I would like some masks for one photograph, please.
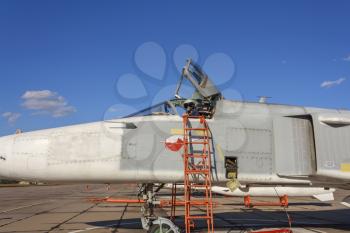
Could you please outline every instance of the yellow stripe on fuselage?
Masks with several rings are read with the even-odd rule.
[[[350,172],[350,163],[344,163],[342,164],[341,165],[341,169],[339,169],[343,172]]]
[[[184,131],[183,129],[179,128],[172,128],[170,132],[171,135],[183,135]],[[202,131],[192,131],[192,135],[195,136],[204,136],[204,132]]]

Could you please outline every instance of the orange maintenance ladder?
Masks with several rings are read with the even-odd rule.
[[[183,124],[184,136],[183,141],[184,145],[183,150],[184,172],[184,190],[185,212],[185,221],[186,233],[191,233],[191,228],[195,228],[195,221],[204,220],[207,225],[208,233],[214,232],[213,213],[213,207],[211,187],[212,186],[211,179],[211,135],[206,120],[204,116],[190,116],[185,114],[183,117]],[[192,195],[192,190],[195,190],[197,187],[204,191],[203,196],[195,199]],[[205,215],[193,214],[194,209],[195,211],[199,207],[204,207]],[[191,126],[195,123],[195,127]]]

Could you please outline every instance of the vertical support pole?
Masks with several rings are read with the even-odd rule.
[[[175,220],[176,216],[176,200],[177,192],[176,192],[177,190],[176,183],[173,183],[172,186],[172,192],[171,207],[171,214],[170,218],[173,222]]]

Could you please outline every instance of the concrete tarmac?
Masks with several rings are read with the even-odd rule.
[[[140,221],[140,204],[132,204],[92,203],[87,200],[94,197],[99,198],[108,197],[136,199],[137,191],[136,185],[90,185],[52,185],[46,186],[0,187],[0,232],[10,233],[14,232],[18,233],[65,232],[73,233],[84,232],[88,233],[133,232],[143,232]],[[279,207],[259,207],[248,209],[243,206],[243,198],[233,197],[229,198],[215,195],[214,201],[218,204],[215,207],[215,232],[246,232],[250,230],[282,228],[288,228],[288,214],[292,222],[293,232],[307,233],[312,232],[350,232],[350,208],[340,203],[344,198],[350,194],[348,190],[337,190],[335,194],[335,201],[323,203],[311,198],[289,198],[290,206],[286,209]],[[184,207],[178,207],[176,212],[179,217],[176,221],[179,225],[183,224]],[[162,216],[168,216],[171,208],[160,208],[155,212]],[[169,190],[161,190],[158,197],[164,199],[169,198]],[[276,198],[253,198],[253,201],[276,201]],[[206,232],[200,229],[196,232]],[[203,212],[199,208],[198,213]]]

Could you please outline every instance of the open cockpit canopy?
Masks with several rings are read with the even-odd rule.
[[[188,59],[184,67],[175,92],[175,99],[169,100],[129,115],[125,116],[126,117],[142,116],[157,115],[181,115],[185,112],[190,115],[203,115],[209,118],[213,116],[215,109],[216,101],[222,99],[222,94],[214,84],[209,78],[207,74],[196,64],[190,59]],[[191,98],[184,98],[180,97],[179,93],[184,79],[188,80],[195,90]]]
[[[178,111],[176,110],[176,106],[173,104],[171,100],[170,101],[166,101],[155,105],[139,111],[126,116],[124,117],[146,116],[155,115],[178,115]]]

